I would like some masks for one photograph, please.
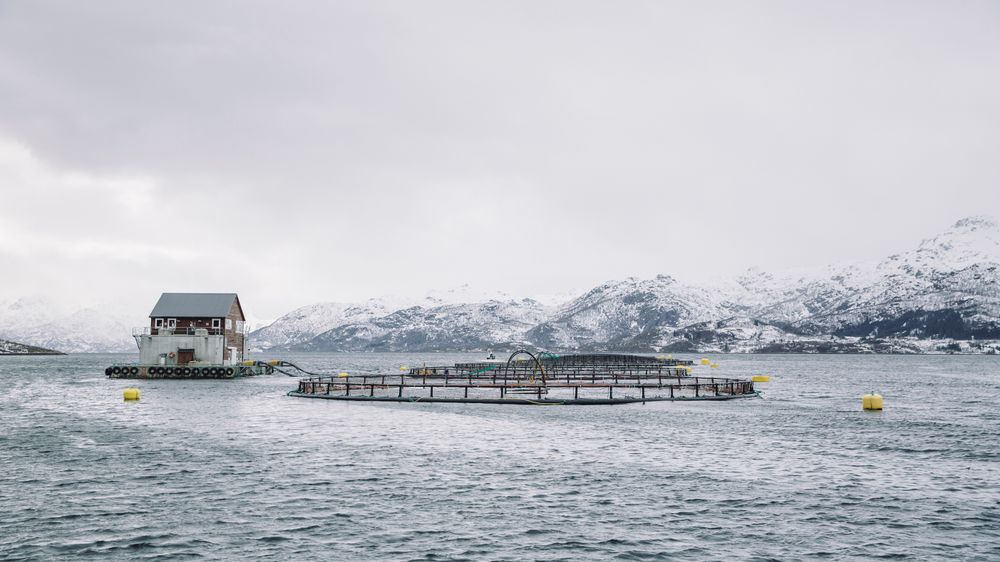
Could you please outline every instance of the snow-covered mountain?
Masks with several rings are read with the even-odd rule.
[[[480,303],[458,304],[445,304],[427,307],[415,306],[396,311],[391,314],[359,323],[345,324],[320,334],[308,341],[291,347],[296,350],[351,351],[384,350],[407,351],[438,351],[462,349],[483,349],[494,346],[512,346],[531,345],[524,337],[526,332],[545,317],[546,307],[531,299],[501,301],[491,300]]]
[[[390,314],[396,309],[384,299],[372,299],[363,303],[357,304],[330,302],[304,306],[284,315],[268,325],[251,333],[250,340],[253,349],[286,348],[307,342],[318,335],[345,324],[363,323],[369,320]]]
[[[890,257],[871,267],[850,266],[832,270],[825,278],[811,280],[796,287],[798,292],[787,292],[781,303],[802,303],[810,313],[788,317],[777,310],[760,310],[760,319],[781,323],[787,322],[791,331],[807,335],[830,334],[835,336],[991,339],[1000,337],[1000,227],[996,221],[985,217],[973,217],[959,221],[947,231],[922,243],[914,250]]]
[[[405,336],[388,334],[389,327],[400,322],[407,309],[426,311],[430,318],[469,318],[469,314],[458,313],[459,308],[468,308],[469,303],[510,303],[514,299],[505,293],[479,291],[466,284],[452,289],[433,291],[421,299],[413,299],[382,297],[370,299],[362,303],[322,303],[301,307],[279,318],[269,325],[250,333],[251,346],[253,350],[274,349],[322,349],[329,350],[352,348],[343,342],[325,344],[331,340],[331,335],[310,343],[312,339],[343,326],[352,326],[353,335],[342,336],[360,345],[360,333],[368,333],[373,338],[384,338],[403,341]],[[488,319],[479,322],[479,329],[492,330],[488,326]],[[510,331],[510,328],[498,328],[491,331],[497,336],[498,329]],[[409,318],[416,322],[415,312],[411,311]],[[465,328],[455,325],[453,329],[457,332]]]
[[[765,272],[753,269],[738,276],[709,285],[688,284],[668,275],[610,281],[570,298],[523,299],[500,293],[479,292],[468,286],[432,293],[421,299],[373,299],[360,303],[320,303],[299,308],[251,334],[251,349],[338,351],[392,351],[465,350],[522,346],[553,350],[711,351],[882,351],[901,352],[950,350],[1000,352],[1000,225],[989,217],[969,217],[907,251],[873,263],[836,265],[808,271]],[[26,298],[0,304],[0,338],[67,352],[134,352],[131,326],[144,324],[145,318],[128,319],[107,312],[105,306],[64,311],[44,299]]]
[[[407,351],[500,348],[518,345],[557,350],[705,351],[882,351],[901,352],[947,350],[997,351],[1000,327],[1000,226],[993,218],[969,217],[911,250],[876,263],[837,265],[813,271],[793,271],[773,274],[757,270],[711,285],[690,285],[663,274],[654,278],[611,281],[556,306],[544,306],[532,299],[487,298],[465,287],[446,300],[429,297],[419,304],[382,314],[368,308],[356,318],[333,314],[325,325],[312,314],[280,320],[283,329],[298,334],[298,340],[280,344],[279,348],[303,350],[378,350]]]
[[[606,283],[559,307],[544,321],[533,327],[526,335],[526,339],[539,347],[549,349],[585,349],[598,347],[610,349],[644,349],[655,346],[656,335],[664,327],[677,327],[708,320],[718,320],[729,316],[729,311],[709,289],[683,284],[665,274],[649,280],[631,278]]]
[[[131,327],[142,323],[96,308],[84,308],[66,311],[43,297],[20,298],[12,302],[0,303],[0,338],[64,352],[136,352],[135,340],[131,337]]]

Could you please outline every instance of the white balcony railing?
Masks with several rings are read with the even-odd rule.
[[[149,335],[153,335],[166,336],[170,335],[179,336],[205,335],[222,335],[225,331],[221,328],[207,328],[187,327],[165,328],[155,328],[151,329],[147,326],[142,327],[134,327],[132,330],[133,337],[139,337]]]

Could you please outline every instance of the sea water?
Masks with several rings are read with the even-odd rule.
[[[772,375],[760,398],[694,403],[653,403],[622,406],[547,406],[352,403],[287,397],[296,381],[280,375],[236,380],[108,380],[103,367],[130,356],[74,355],[55,357],[0,357],[0,559],[153,558],[409,560],[526,560],[775,559],[887,557],[925,559],[1000,559],[1000,356],[711,356],[721,368],[696,367],[695,372],[723,376]],[[317,370],[398,373],[400,366],[434,365],[481,358],[478,354],[288,354],[283,357]],[[860,396],[874,390],[886,396],[884,412],[862,412]],[[141,401],[123,402],[122,389],[138,385]]]

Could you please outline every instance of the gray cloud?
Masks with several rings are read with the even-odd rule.
[[[632,2],[615,4],[576,2],[213,2],[0,2],[0,250],[6,277],[0,299],[30,292],[61,292],[77,299],[113,299],[145,306],[159,290],[241,290],[262,317],[314,300],[352,300],[383,293],[411,293],[464,283],[514,292],[552,292],[628,275],[667,273],[698,279],[755,265],[772,268],[876,257],[900,250],[967,214],[999,214],[1000,140],[1000,8],[993,2]]]

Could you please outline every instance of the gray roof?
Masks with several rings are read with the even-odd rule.
[[[150,318],[159,317],[190,318],[207,317],[213,317],[223,318],[229,315],[233,303],[237,298],[236,293],[163,293],[150,314]]]

